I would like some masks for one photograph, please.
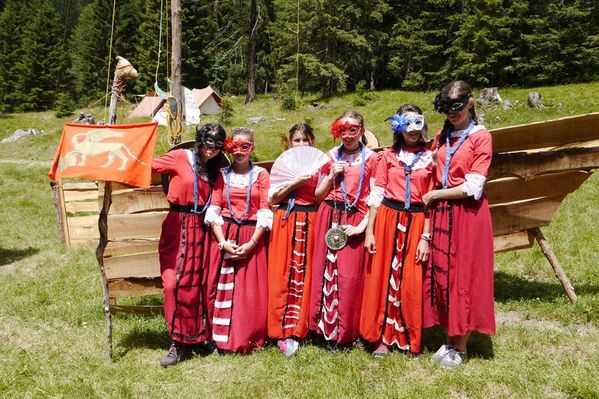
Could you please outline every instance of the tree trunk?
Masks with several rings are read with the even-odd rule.
[[[184,112],[184,99],[182,85],[182,31],[181,8],[181,4],[180,0],[171,0],[171,19],[172,33],[171,66],[172,96],[177,100],[177,110],[181,115],[181,120],[184,120],[185,115]]]
[[[248,29],[248,68],[247,91],[245,102],[245,104],[249,104],[256,98],[255,79],[255,65],[256,49],[255,51],[256,43],[256,31],[258,19],[258,16],[256,0],[251,0],[250,3],[249,22]]]
[[[530,108],[534,108],[539,109],[543,108],[542,99],[542,97],[540,93],[534,92],[530,92],[528,95],[528,105]]]

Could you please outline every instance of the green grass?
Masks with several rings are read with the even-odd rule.
[[[599,196],[599,177],[593,175],[580,189],[566,198],[551,225],[543,230],[578,293],[579,301],[575,306],[568,301],[538,247],[496,255],[496,304],[499,331],[494,337],[474,336],[468,348],[473,358],[461,369],[452,372],[439,369],[429,358],[441,336],[438,330],[426,331],[427,353],[415,360],[396,352],[382,360],[373,360],[362,346],[332,354],[312,345],[305,345],[294,359],[286,361],[272,345],[249,356],[200,356],[171,369],[162,369],[157,364],[169,342],[162,316],[115,315],[114,320],[115,362],[107,362],[105,351],[105,329],[99,273],[93,252],[86,249],[66,250],[59,241],[47,172],[64,121],[57,120],[49,113],[0,115],[0,139],[10,135],[14,129],[32,127],[45,130],[49,135],[0,146],[0,313],[0,397],[192,397],[269,397],[284,398],[390,397],[413,398],[473,397],[478,398],[551,397],[599,398],[599,267],[599,234],[597,200]],[[262,116],[286,119],[255,125],[261,159],[273,158],[280,151],[277,136],[294,123],[307,120],[316,127],[321,149],[332,145],[326,129],[334,118],[353,103],[350,95],[323,102],[318,110],[279,111],[279,103],[266,95],[248,107],[239,106],[242,99],[235,99],[237,111],[231,126],[243,125],[248,116]],[[599,84],[538,88],[547,103],[564,103],[561,111],[552,106],[538,112],[519,107],[513,110],[489,109],[484,111],[491,127],[502,126],[597,111]],[[433,93],[378,92],[376,102],[357,109],[365,114],[367,125],[384,140],[390,136],[384,119],[406,100],[428,106]],[[502,89],[502,97],[525,103],[528,90]],[[441,125],[440,116],[427,113],[433,131]],[[194,136],[190,127],[185,132],[187,140]]]

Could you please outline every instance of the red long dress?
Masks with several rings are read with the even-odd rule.
[[[335,189],[330,192],[318,209],[316,218],[315,243],[312,271],[309,329],[333,343],[345,344],[353,342],[359,337],[360,312],[362,299],[366,254],[364,243],[364,233],[350,237],[346,246],[338,251],[329,250],[325,242],[325,236],[332,223],[358,225],[363,219],[368,209],[366,202],[374,179],[377,162],[377,155],[369,149],[365,149],[365,172],[361,190],[355,210],[348,212],[342,211],[344,202],[340,186],[340,176],[336,178]],[[357,195],[362,160],[361,153],[355,154],[342,154],[341,160],[348,161],[343,173],[349,202],[353,202]],[[338,155],[338,147],[334,147],[328,154],[332,160],[321,169],[321,175],[328,174]]]
[[[268,285],[269,289],[268,306],[268,336],[275,339],[292,338],[306,338],[308,331],[308,318],[310,291],[312,258],[313,254],[316,211],[314,194],[318,179],[316,175],[295,190],[295,206],[286,218],[288,198],[280,203],[278,208],[274,215],[273,226],[269,240],[268,265]]]
[[[487,199],[484,194],[477,200],[472,196],[463,199],[438,201],[432,210],[430,219],[432,238],[430,259],[425,278],[424,291],[424,327],[439,325],[447,327],[447,336],[463,336],[474,330],[487,334],[495,334],[494,295],[494,275],[493,228]],[[448,188],[455,187],[465,182],[467,174],[487,176],[492,157],[492,139],[490,133],[482,126],[476,126],[452,157],[448,175]],[[439,143],[437,135],[432,149],[438,148],[436,163],[436,185],[440,187],[447,151],[445,143]],[[451,139],[452,147],[459,139],[455,137]]]
[[[193,191],[194,183],[194,174],[192,164],[195,160],[192,151],[180,149],[171,151],[152,162],[152,171],[155,173],[170,174],[170,183],[167,197],[172,209],[168,213],[162,225],[162,230],[158,246],[161,275],[164,292],[164,311],[169,333],[173,340],[189,344],[202,342],[210,338],[210,330],[207,320],[206,292],[207,272],[207,260],[209,247],[206,243],[209,237],[209,229],[204,222],[204,215],[188,212],[194,201]],[[207,176],[201,175],[198,182],[198,202],[200,211],[209,197],[209,186]]]
[[[266,235],[263,235],[255,247],[246,258],[235,260],[225,258],[225,252],[219,249],[216,240],[212,240],[209,262],[210,266],[208,288],[208,312],[212,330],[212,338],[219,349],[233,352],[248,353],[254,349],[263,346],[267,337],[267,252]],[[254,165],[249,209],[246,217],[240,225],[232,217],[226,197],[226,175],[229,168],[223,168],[217,179],[210,207],[206,217],[207,222],[212,222],[221,214],[223,219],[215,223],[221,223],[225,239],[234,241],[239,245],[249,242],[257,227],[271,228],[272,222],[272,213],[268,204],[269,174],[264,168]],[[230,198],[233,211],[239,220],[246,210],[246,199],[250,173],[238,174],[231,172],[230,187]]]
[[[371,256],[366,271],[360,326],[360,334],[364,339],[373,343],[382,342],[387,345],[396,345],[401,349],[410,351],[415,354],[420,353],[423,309],[422,302],[422,286],[424,271],[424,265],[416,261],[416,250],[421,238],[427,213],[423,205],[422,196],[432,188],[433,178],[433,163],[431,151],[424,151],[412,167],[410,185],[410,211],[403,210],[406,197],[406,174],[403,165],[411,165],[420,147],[415,148],[407,147],[398,152],[394,149],[386,150],[379,161],[376,177],[375,190],[384,191],[384,201],[378,209],[374,229],[377,252]]]

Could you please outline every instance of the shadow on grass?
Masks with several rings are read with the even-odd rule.
[[[27,257],[37,254],[40,249],[31,247],[24,249],[5,249],[0,247],[0,266],[4,266],[12,263]]]
[[[536,299],[543,300],[552,301],[556,298],[564,295],[564,290],[559,281],[556,277],[554,282],[546,282],[531,280],[515,275],[502,272],[495,272],[495,300],[498,302],[506,302],[516,300],[532,300]],[[573,284],[576,294],[588,294],[590,295],[599,294],[599,285]]]
[[[115,359],[120,359],[125,357],[129,351],[137,348],[160,349],[167,350],[171,342],[171,339],[166,328],[162,331],[149,330],[136,328],[127,333],[124,337],[117,342],[115,342]]]
[[[485,359],[490,359],[494,358],[494,351],[491,337],[487,335],[473,332],[469,339],[467,347],[468,357],[477,357]],[[432,353],[436,352],[441,345],[445,343],[445,329],[441,327],[435,327],[423,330],[422,339],[422,344],[423,348]]]

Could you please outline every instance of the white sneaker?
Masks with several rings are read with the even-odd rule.
[[[453,350],[453,346],[445,344],[444,344],[432,355],[432,359],[437,362],[441,362],[442,359],[448,354],[450,350]]]
[[[467,356],[466,352],[460,352],[454,349],[450,349],[446,356],[440,361],[440,365],[445,368],[449,368],[451,369],[456,368],[463,364],[467,360]]]

